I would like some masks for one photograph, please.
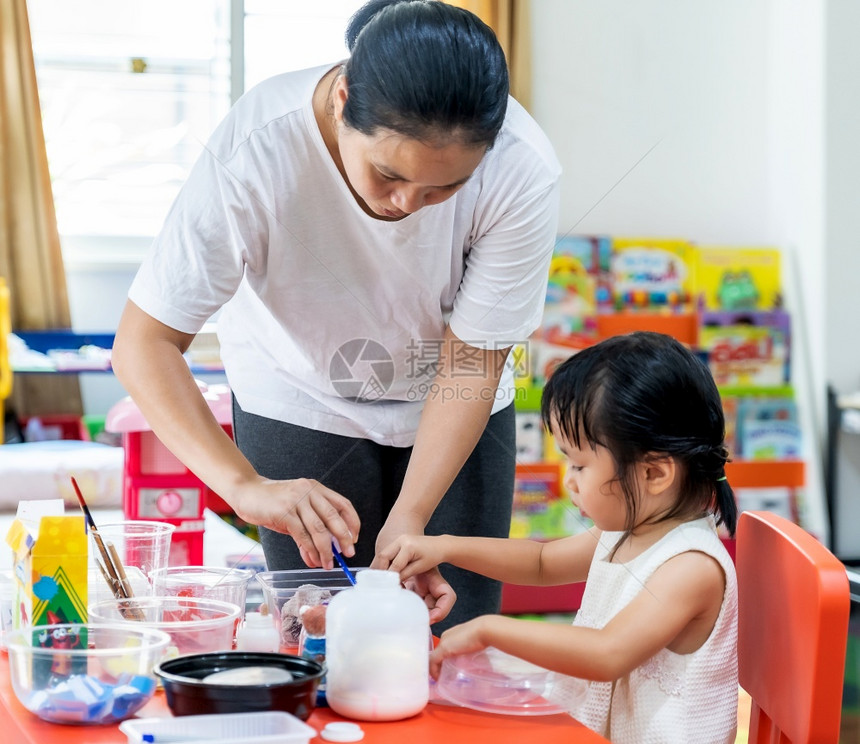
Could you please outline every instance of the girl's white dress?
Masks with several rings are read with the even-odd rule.
[[[613,682],[584,682],[570,678],[559,680],[552,701],[565,705],[576,719],[618,744],[721,744],[734,742],[737,719],[738,687],[737,658],[737,582],[733,562],[717,535],[713,518],[704,518],[680,525],[642,554],[628,563],[611,563],[606,558],[622,533],[603,533],[591,565],[581,607],[574,621],[575,626],[602,628],[643,589],[645,583],[658,567],[674,556],[687,551],[700,551],[714,557],[724,569],[726,584],[722,607],[712,633],[700,649],[690,654],[680,655],[664,649],[626,676]],[[588,684],[585,698],[581,693],[582,684]]]

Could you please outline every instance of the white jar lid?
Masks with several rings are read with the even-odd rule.
[[[320,733],[321,738],[328,741],[337,742],[353,742],[362,740],[364,737],[364,732],[358,724],[346,722],[333,722],[327,724]]]

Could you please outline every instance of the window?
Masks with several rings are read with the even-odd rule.
[[[28,7],[45,136],[60,233],[67,259],[97,261],[106,256],[137,260],[158,230],[176,194],[210,134],[242,90],[271,75],[336,60],[347,56],[342,34],[349,16],[361,5],[361,0],[329,0],[311,3],[292,0],[149,0],[145,4],[120,0],[29,0]]]

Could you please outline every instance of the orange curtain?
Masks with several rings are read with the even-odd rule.
[[[71,327],[65,275],[48,168],[26,4],[26,0],[0,0],[0,272],[9,287],[11,325],[23,331]],[[18,376],[15,380],[12,405],[20,415],[81,412],[80,390],[76,377]]]
[[[530,109],[532,83],[531,54],[530,0],[445,0],[451,4],[469,10],[477,15],[494,30],[507,57],[511,82],[511,93],[526,109]]]

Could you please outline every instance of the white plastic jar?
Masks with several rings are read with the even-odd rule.
[[[337,593],[330,601],[326,618],[327,702],[334,711],[348,718],[372,721],[396,720],[416,715],[426,706],[429,694],[429,612],[422,599],[416,594],[402,588],[397,572],[366,569],[356,574],[356,587]]]

